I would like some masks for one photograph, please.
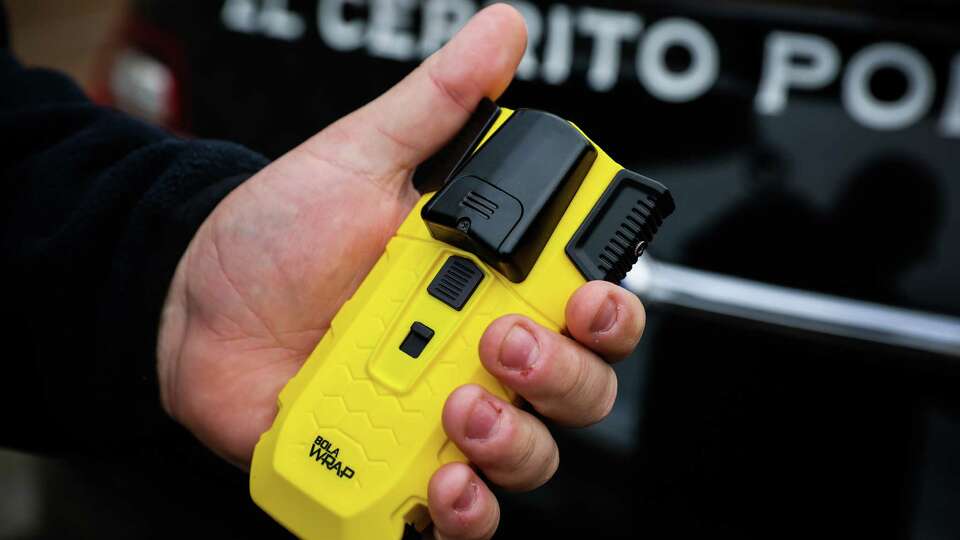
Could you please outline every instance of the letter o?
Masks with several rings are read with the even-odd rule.
[[[897,43],[879,43],[859,51],[851,60],[843,81],[843,102],[849,114],[857,121],[867,127],[885,131],[903,129],[919,121],[932,108],[935,92],[935,75],[927,60],[914,49]],[[879,100],[872,94],[869,83],[874,74],[881,68],[897,69],[907,78],[907,90],[903,97],[890,104]]]
[[[637,59],[637,67],[644,85],[653,96],[665,101],[678,103],[692,101],[707,92],[717,80],[719,71],[718,47],[712,35],[701,25],[693,20],[682,18],[670,18],[659,21],[651,26],[642,41],[642,50]],[[665,52],[672,46],[682,46],[691,54],[691,65],[682,73],[673,72],[665,65]]]

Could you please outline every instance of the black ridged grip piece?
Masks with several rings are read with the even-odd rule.
[[[456,310],[460,312],[484,277],[483,271],[472,261],[466,258],[457,256],[450,256],[427,288],[429,294]]]
[[[652,241],[663,222],[675,209],[673,198],[665,186],[624,168],[614,179],[566,247],[567,255],[585,278],[589,281],[598,280],[620,283]]]

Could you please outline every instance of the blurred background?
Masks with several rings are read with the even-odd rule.
[[[529,1],[513,1],[528,21],[529,52],[502,105],[550,110],[578,124],[620,163],[669,185],[679,208],[626,284],[648,303],[646,338],[631,360],[618,366],[622,395],[610,419],[588,430],[555,430],[564,460],[557,478],[533,494],[504,494],[501,536],[613,538],[712,536],[747,538],[853,537],[960,539],[960,99],[960,5],[954,0]],[[7,0],[14,48],[25,63],[68,71],[98,100],[187,136],[234,140],[273,157],[385,90],[442,43],[481,5],[473,0]],[[175,535],[251,538],[287,536],[248,501],[245,476],[202,453],[106,463],[47,458],[0,450],[0,539],[169,537]]]

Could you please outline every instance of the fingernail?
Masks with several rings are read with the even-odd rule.
[[[463,512],[469,510],[477,499],[479,487],[474,481],[469,481],[461,493],[454,502],[453,505],[454,510],[458,512]]]
[[[536,363],[539,351],[538,343],[531,333],[521,326],[515,325],[508,333],[505,337],[501,346],[499,359],[501,364],[508,369],[520,371],[529,369]]]
[[[473,406],[469,414],[466,424],[466,430],[465,434],[467,438],[481,440],[489,438],[494,432],[499,422],[500,412],[494,405],[485,399],[479,399]]]
[[[593,319],[590,329],[592,333],[604,333],[612,329],[616,323],[618,318],[619,312],[618,306],[614,300],[608,297],[604,302]]]

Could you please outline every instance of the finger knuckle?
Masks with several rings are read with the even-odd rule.
[[[580,398],[589,378],[589,367],[583,356],[574,351],[569,351],[566,356],[565,361],[567,367],[558,384],[554,398],[556,403],[568,405],[578,403]]]
[[[610,374],[605,389],[603,399],[597,400],[598,406],[598,410],[595,421],[600,421],[606,418],[612,411],[616,403],[618,391],[618,379],[614,371],[610,370]]]
[[[526,429],[522,441],[514,452],[512,462],[510,467],[513,471],[520,472],[529,472],[533,467],[538,443],[537,438],[532,429]]]

